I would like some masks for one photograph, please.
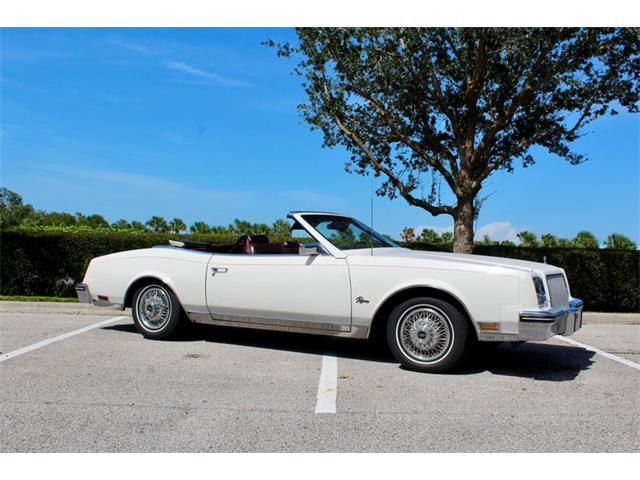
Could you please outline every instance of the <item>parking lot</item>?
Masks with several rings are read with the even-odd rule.
[[[164,342],[145,340],[135,330],[128,313],[86,306],[1,302],[0,311],[0,452],[46,451],[206,451],[221,452],[376,451],[463,452],[513,451],[531,452],[614,451],[628,452],[640,449],[640,315],[586,315],[584,328],[572,337],[580,346],[556,339],[513,347],[506,345],[475,355],[461,371],[443,376],[403,371],[390,355],[363,342],[229,328],[196,327],[181,341]]]

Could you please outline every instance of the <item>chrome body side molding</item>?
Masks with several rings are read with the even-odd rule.
[[[205,313],[187,312],[188,317],[193,323],[213,325],[289,332],[321,335],[328,336],[364,339],[368,338],[369,328],[364,326],[354,326],[340,325],[325,323],[316,323],[268,318],[264,318],[221,314],[216,314],[212,315]]]

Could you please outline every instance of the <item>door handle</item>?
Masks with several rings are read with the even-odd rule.
[[[213,276],[217,273],[226,273],[228,270],[228,268],[220,267],[212,267],[211,269],[212,273],[212,277]]]

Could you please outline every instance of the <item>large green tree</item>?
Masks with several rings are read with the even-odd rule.
[[[392,198],[398,196],[433,215],[451,215],[454,220],[454,252],[470,252],[473,246],[474,224],[484,180],[498,170],[513,171],[517,162],[526,167],[536,162],[531,148],[539,146],[575,165],[585,158],[570,148],[587,124],[604,115],[614,115],[619,108],[637,113],[640,64],[638,30],[626,28],[316,28],[297,30],[299,42],[278,44],[278,55],[297,58],[296,73],[302,77],[307,99],[299,110],[312,129],[322,130],[325,147],[343,146],[350,153],[349,172],[382,176],[384,180],[377,193]],[[564,189],[568,179],[550,179]],[[440,183],[449,189],[441,196]]]
[[[34,216],[35,210],[32,205],[28,204],[25,205],[21,196],[5,187],[0,187],[0,228],[6,228],[15,227],[19,225],[29,218]]]

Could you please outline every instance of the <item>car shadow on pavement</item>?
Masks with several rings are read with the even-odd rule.
[[[349,358],[388,363],[397,363],[385,347],[376,345],[366,341],[306,334],[252,329],[193,324],[175,340],[179,342],[202,341],[214,343],[238,345],[264,349],[323,355],[329,352],[335,352],[337,357]],[[105,330],[133,333],[140,336],[133,323],[101,327]]]
[[[515,346],[505,343],[491,349],[479,349],[473,352],[458,373],[463,374],[472,374],[488,371],[496,375],[511,376],[529,378],[537,380],[558,382],[574,380],[582,371],[589,369],[593,362],[592,358],[596,353],[577,347],[546,343],[534,343],[528,342]]]
[[[590,368],[594,353],[578,347],[541,343],[531,343],[527,342],[514,347],[507,343],[491,348],[479,348],[472,351],[463,365],[449,374],[456,375],[468,375],[479,374],[487,371],[497,375],[520,377],[544,381],[570,381],[575,379],[581,372]],[[191,325],[176,341],[188,342],[193,341],[238,345],[256,348],[322,355],[333,351],[338,358],[346,358],[391,364],[397,364],[387,347],[381,344],[358,340],[273,331],[203,325]],[[133,324],[120,324],[104,327],[102,329],[138,334]]]

